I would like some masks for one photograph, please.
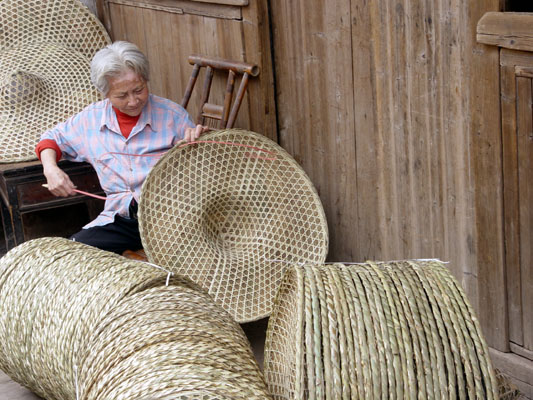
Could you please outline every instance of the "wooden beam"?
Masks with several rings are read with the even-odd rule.
[[[105,0],[105,4],[109,7],[109,4],[114,4],[122,7],[137,8],[177,14],[188,14],[204,16],[216,18],[242,20],[242,9],[249,8],[230,4],[231,0],[221,2],[213,1],[208,2],[185,0]]]
[[[533,398],[533,362],[525,358],[513,353],[506,353],[498,351],[492,348],[489,348],[489,353],[495,368],[505,375],[511,378],[511,382],[516,385],[516,386],[526,398]]]
[[[209,3],[220,4],[228,5],[241,6],[246,6],[249,4],[249,0],[190,0],[192,1]]]
[[[533,13],[486,12],[477,24],[477,41],[480,43],[518,50],[533,51]]]

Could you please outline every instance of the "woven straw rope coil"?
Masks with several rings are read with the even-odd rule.
[[[43,132],[81,110],[87,105],[100,99],[100,95],[90,81],[90,61],[95,52],[110,43],[110,38],[102,25],[90,11],[77,0],[35,0],[31,1],[3,0],[0,5],[0,87],[0,162],[26,161],[35,159],[34,148]]]
[[[265,377],[274,399],[375,398],[399,399],[410,398],[463,398],[498,399],[497,386],[488,353],[488,349],[473,311],[458,283],[440,261],[418,261],[378,263],[293,266],[287,272],[280,287],[269,323],[265,348]]]
[[[154,288],[129,297],[111,312],[99,325],[97,330],[98,340],[92,343],[83,364],[89,367],[81,373],[82,399],[154,399],[196,398],[209,399],[223,398],[232,399],[269,399],[262,375],[253,358],[249,344],[240,327],[206,295],[197,291],[179,289],[171,286]]]
[[[230,312],[238,323],[252,321],[269,315],[273,306],[273,300],[287,263],[320,263],[325,261],[328,243],[327,223],[320,200],[310,180],[293,158],[274,142],[259,134],[242,130],[232,129],[210,133],[200,138],[201,143],[178,146],[167,153],[152,170],[143,185],[139,213],[139,223],[142,241],[149,259],[193,280],[208,290],[218,304]]]
[[[213,303],[209,295],[187,279],[173,276],[167,287],[168,272],[156,266],[135,261],[61,238],[43,238],[24,243],[7,253],[0,262],[0,368],[15,380],[46,399],[151,399],[155,398],[206,399],[222,398],[233,399],[268,399],[263,379],[244,333],[228,314]]]

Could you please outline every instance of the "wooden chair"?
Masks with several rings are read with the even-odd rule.
[[[219,121],[217,129],[232,128],[234,124],[245,94],[250,76],[256,77],[259,73],[259,67],[256,65],[234,61],[197,55],[192,55],[187,59],[193,68],[181,105],[185,108],[187,108],[201,68],[205,66],[206,70],[201,96],[200,108],[197,123],[205,125],[207,118]],[[213,78],[215,71],[227,72],[228,76],[224,96],[224,101],[222,105],[209,103],[209,99]],[[242,76],[234,101],[232,105],[234,88],[237,74]]]
[[[206,119],[219,120],[217,129],[232,128],[234,124],[247,88],[249,77],[251,76],[256,77],[259,73],[259,67],[256,65],[228,60],[197,55],[192,55],[188,58],[188,62],[193,65],[193,69],[181,103],[181,107],[187,108],[199,74],[202,67],[206,67],[206,72],[201,95],[201,100],[197,124],[206,125]],[[224,101],[222,105],[208,103],[215,71],[227,72],[228,74],[224,96]],[[147,257],[143,249],[137,250],[126,250],[122,255],[128,258],[137,260],[146,261]],[[242,75],[235,99],[233,99],[233,94],[237,75]]]

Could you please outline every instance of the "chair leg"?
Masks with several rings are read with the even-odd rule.
[[[227,127],[228,118],[229,116],[231,103],[233,95],[235,80],[235,74],[233,70],[229,70],[225,94],[223,110],[222,116],[220,124],[220,128],[223,129]]]
[[[244,73],[233,105],[226,127],[228,128],[232,128],[234,124],[245,93],[247,87],[249,75],[246,73]]]
[[[202,115],[202,111],[205,103],[207,103],[209,96],[214,72],[212,68],[208,66],[206,69],[206,75],[203,89],[201,102],[200,107],[200,115],[198,123],[204,125],[205,121],[205,117]]]
[[[199,75],[200,67],[199,65],[195,64],[190,78],[183,98],[180,105],[184,108],[186,109],[188,105],[191,95],[196,83],[198,75]]]

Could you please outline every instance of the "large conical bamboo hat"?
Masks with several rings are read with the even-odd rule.
[[[81,110],[87,105],[100,99],[100,95],[90,82],[90,62],[95,52],[111,43],[110,38],[102,25],[92,13],[77,0],[35,0],[31,1],[15,0],[3,0],[0,5],[0,162],[26,161],[36,159],[34,148],[43,132]]]
[[[269,315],[285,268],[291,263],[323,262],[327,256],[328,232],[324,210],[314,186],[303,170],[289,154],[274,142],[262,135],[244,130],[231,129],[207,134],[197,144],[177,146],[168,152],[154,167],[143,185],[139,209],[139,224],[143,245],[150,261],[173,270],[177,274],[186,276],[207,289],[217,303],[227,310],[239,322],[253,321]]]

